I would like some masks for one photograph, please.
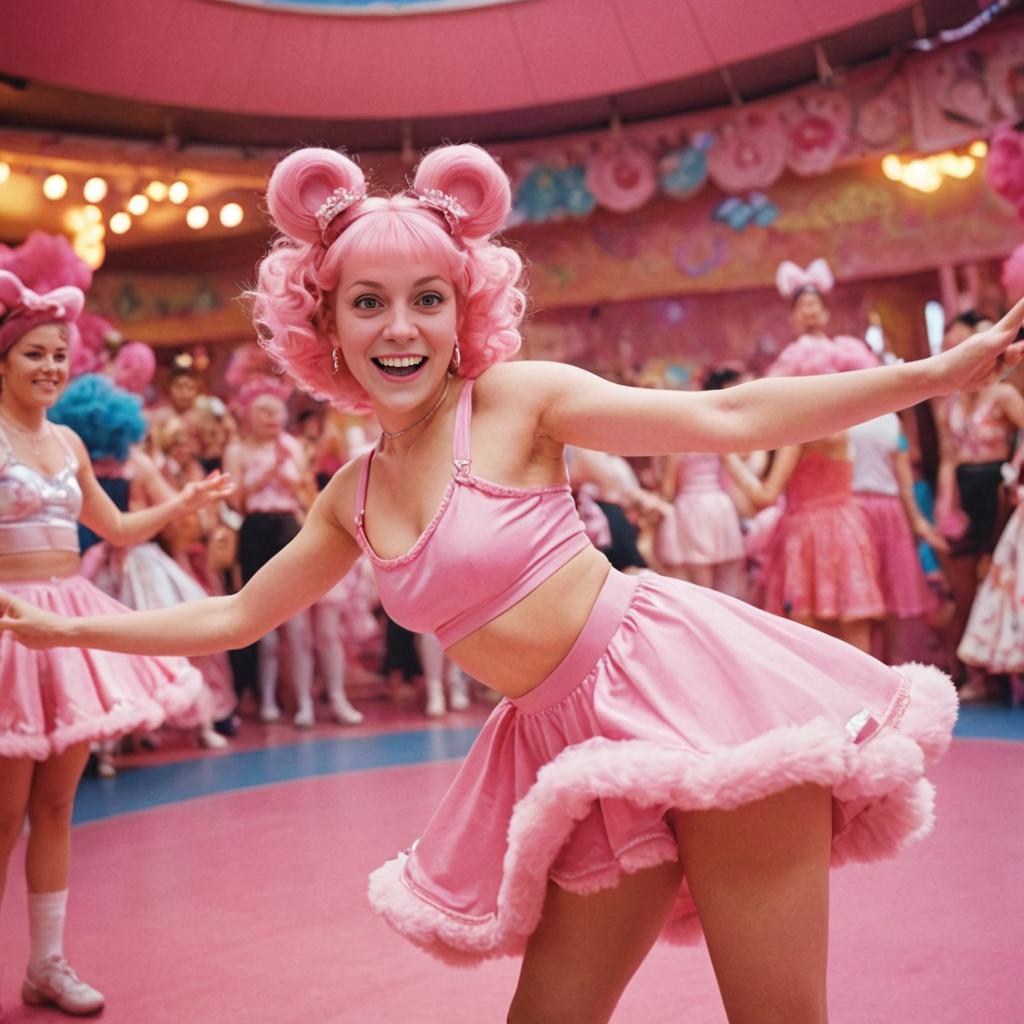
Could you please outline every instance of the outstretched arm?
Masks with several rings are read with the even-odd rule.
[[[568,365],[525,362],[502,367],[512,395],[530,395],[535,404],[540,433],[562,443],[627,455],[695,451],[727,453],[800,444],[837,433],[857,423],[918,403],[928,397],[977,388],[998,374],[1012,369],[1021,360],[1022,344],[1015,342],[1024,317],[1023,299],[999,323],[939,355],[890,367],[797,378],[766,378],[726,390],[692,393],[641,389],[617,385]]]
[[[128,546],[148,540],[177,518],[199,510],[231,493],[233,486],[230,477],[217,473],[211,474],[204,479],[187,485],[180,492],[168,494],[165,499],[147,509],[129,512],[121,512],[98,483],[87,452],[81,439],[66,427],[58,426],[74,450],[79,462],[78,480],[83,494],[83,504],[80,519],[82,523],[115,546]]]
[[[317,500],[298,536],[267,564],[237,594],[191,602],[160,610],[71,618],[54,615],[0,591],[0,630],[8,631],[29,647],[77,646],[139,654],[199,656],[247,645],[306,608],[330,589],[352,566],[360,553],[355,542],[335,517],[327,488]]]

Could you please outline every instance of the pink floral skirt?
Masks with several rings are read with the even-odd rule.
[[[878,556],[861,509],[851,497],[790,503],[780,521],[761,574],[767,610],[787,617],[845,621],[885,618],[886,607],[879,581]]]
[[[0,633],[0,756],[43,760],[81,742],[110,739],[139,729],[154,730],[170,715],[186,712],[200,696],[203,682],[198,671],[182,658],[151,657],[69,647],[35,650],[19,644],[9,632]],[[25,601],[66,617],[127,612],[126,608],[78,575],[41,581],[3,583],[4,590]]]
[[[925,766],[945,752],[956,716],[956,694],[948,678],[932,667],[916,665],[893,670],[841,641],[710,590],[658,576],[628,577],[612,571],[580,637],[554,672],[521,699],[501,701],[488,720],[448,792],[415,845],[371,875],[369,893],[372,906],[408,939],[455,964],[521,952],[539,919],[549,879],[571,892],[588,893],[614,886],[622,875],[677,859],[677,843],[666,817],[670,810],[731,809],[806,782],[831,788],[833,796],[833,863],[891,856],[932,827],[933,788],[924,778]],[[664,937],[688,943],[700,935],[695,910],[684,880]]]

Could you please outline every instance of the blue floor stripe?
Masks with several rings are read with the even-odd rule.
[[[205,757],[175,763],[125,770],[112,780],[87,779],[80,785],[73,818],[75,825],[200,797],[311,777],[462,758],[467,753],[479,730],[475,727],[462,728],[439,728],[299,742],[211,758]],[[1024,741],[1024,710],[991,705],[967,705],[961,708],[955,735],[960,738]]]
[[[125,771],[110,780],[87,779],[80,785],[72,822],[78,824],[205,796],[318,776],[461,758],[466,754],[479,730],[475,727],[398,732],[364,737],[308,741],[211,758],[207,757]]]

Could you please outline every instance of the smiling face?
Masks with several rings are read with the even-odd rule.
[[[334,295],[334,327],[343,358],[354,378],[367,392],[376,410],[390,421],[406,419],[434,401],[444,383],[453,352],[457,328],[456,293],[443,267],[429,261],[397,261],[388,264],[348,260]]]
[[[61,324],[44,324],[27,331],[0,359],[0,372],[2,376],[4,401],[25,407],[47,409],[55,403],[67,382],[69,370],[69,347],[66,327]]]

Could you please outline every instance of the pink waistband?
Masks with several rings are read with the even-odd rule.
[[[510,699],[521,713],[532,714],[543,710],[557,703],[573,691],[586,677],[602,655],[619,626],[632,599],[640,577],[625,575],[612,568],[609,572],[585,625],[564,658],[548,676],[522,697]]]
[[[49,550],[70,551],[76,553],[80,551],[78,532],[76,526],[63,526],[26,523],[16,523],[0,526],[0,555]]]

